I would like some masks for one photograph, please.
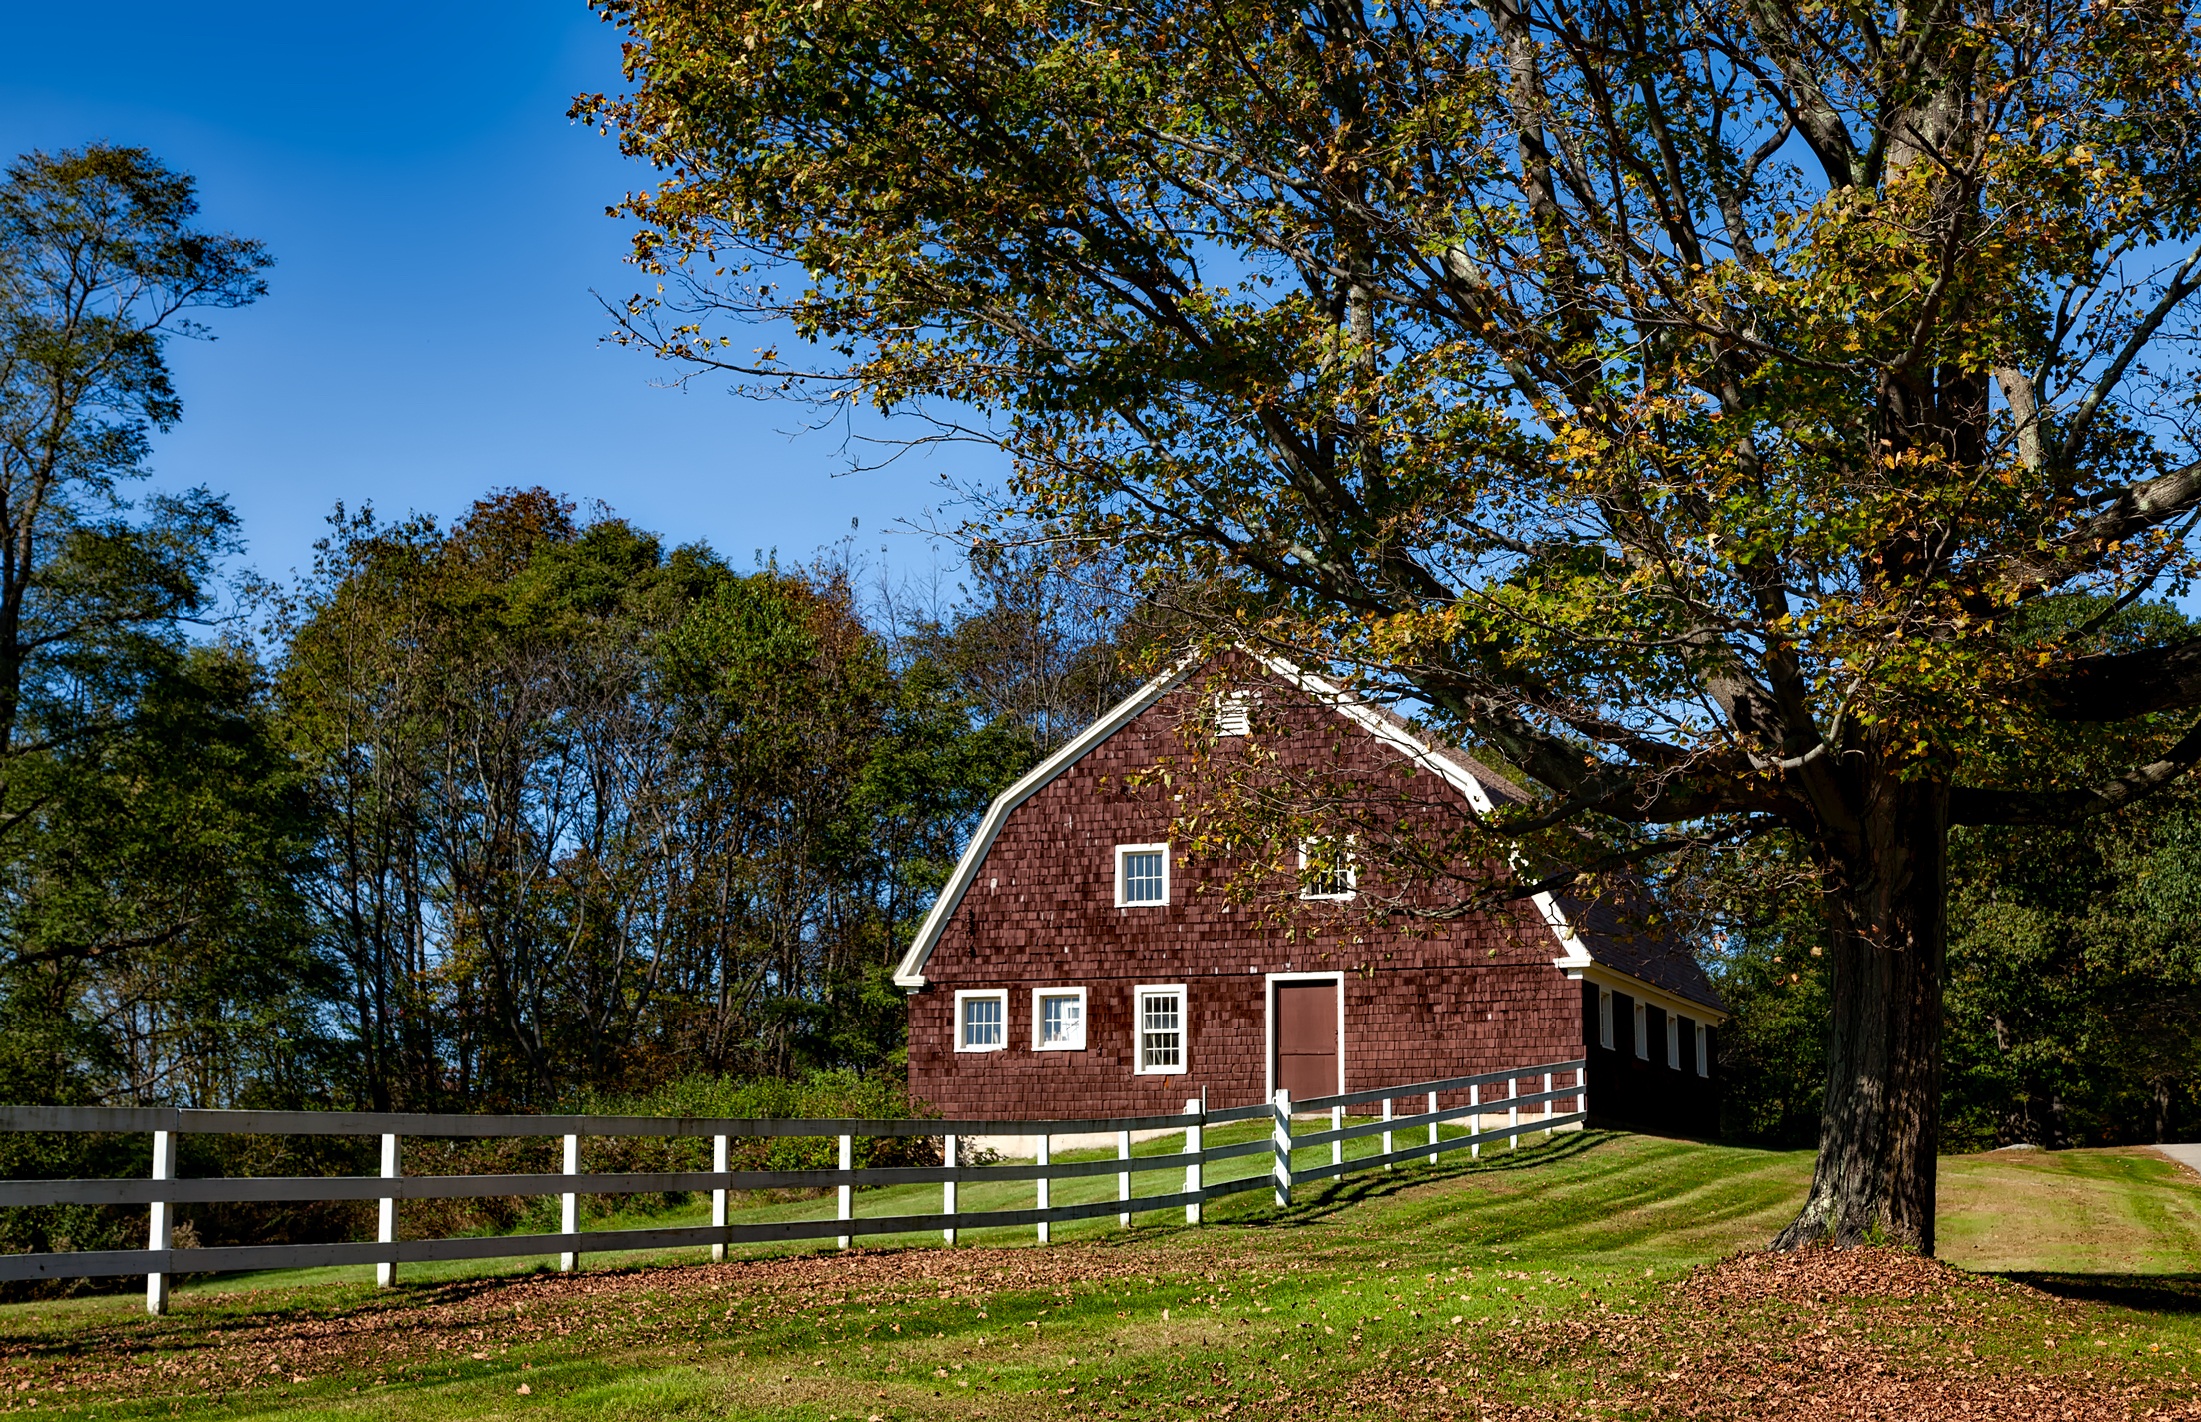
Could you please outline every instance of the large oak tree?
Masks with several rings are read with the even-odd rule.
[[[2151,1],[1438,0],[1083,4],[1081,0],[598,0],[627,34],[628,93],[579,102],[659,175],[624,203],[654,287],[625,308],[625,334],[695,367],[935,416],[1014,455],[1013,511],[1052,537],[1109,543],[1157,578],[1206,584],[1248,635],[1403,697],[1525,771],[1544,794],[1502,827],[1588,875],[1686,840],[1780,826],[1815,858],[1835,964],[1829,1083],[1815,1182],[1784,1242],[1890,1237],[1932,1249],[1947,835],[1952,824],[2053,821],[2116,808],[2177,777],[2201,752],[2201,732],[2160,722],[2201,702],[2201,639],[2111,643],[2101,623],[2028,616],[2033,601],[2081,592],[2129,602],[2182,581],[2201,478],[2191,442],[2190,300],[2201,288],[2195,25],[2183,7]],[[2080,781],[2025,753],[2072,723],[2101,723],[2137,758],[2105,779]],[[791,322],[809,368],[733,328],[753,317]]]

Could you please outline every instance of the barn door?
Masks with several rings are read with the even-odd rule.
[[[1295,1101],[1339,1093],[1339,986],[1334,980],[1303,982],[1279,982],[1274,985],[1275,1042],[1274,1085],[1289,1091]]]

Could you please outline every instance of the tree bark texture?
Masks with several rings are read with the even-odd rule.
[[[1945,893],[1949,795],[1946,783],[1882,773],[1866,784],[1856,832],[1828,868],[1827,909],[1833,965],[1833,1005],[1826,1095],[1817,1161],[1807,1202],[1774,1246],[1897,1244],[1933,1254],[1946,939]]]

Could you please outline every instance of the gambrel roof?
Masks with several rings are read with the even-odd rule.
[[[1553,965],[1571,977],[1589,980],[1698,1019],[1717,1023],[1726,1017],[1719,995],[1692,954],[1669,939],[1631,930],[1612,909],[1538,892],[1532,900],[1562,950]],[[911,991],[924,987],[927,959],[974,883],[981,865],[1014,810],[1202,668],[1204,661],[1189,659],[1140,688],[999,795],[991,804],[893,976],[897,985]],[[1478,813],[1489,814],[1502,802],[1521,805],[1532,798],[1525,790],[1459,749],[1434,744],[1398,715],[1282,658],[1249,650],[1244,654],[1278,679],[1330,708],[1408,760],[1443,779]]]

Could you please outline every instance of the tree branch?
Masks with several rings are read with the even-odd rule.
[[[2097,567],[2112,545],[2201,507],[2201,460],[2176,470],[2117,490],[2106,507],[2045,546],[1991,563],[1974,577],[1974,586],[1994,603],[2004,603],[2045,592]]]
[[[2201,759],[2201,722],[2195,723],[2163,759],[2135,769],[2091,787],[2065,791],[2022,791],[1961,787],[1952,791],[1949,821],[1953,824],[2060,824],[2117,810],[2173,783]]]
[[[2043,710],[2053,719],[2072,722],[2113,722],[2162,711],[2201,705],[2201,636],[2155,648],[2082,657],[2050,669],[2033,683],[2042,696]]]

